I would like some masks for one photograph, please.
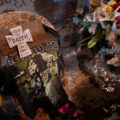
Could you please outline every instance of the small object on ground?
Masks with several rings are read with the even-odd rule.
[[[77,25],[78,23],[79,25],[79,21],[80,22],[78,17],[74,16],[76,17],[73,17],[73,23]]]

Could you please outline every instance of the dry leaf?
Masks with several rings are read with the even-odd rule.
[[[107,61],[107,64],[112,65],[116,64],[118,62],[119,58],[117,57],[115,57]]]

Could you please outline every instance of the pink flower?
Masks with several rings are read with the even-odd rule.
[[[73,116],[76,117],[79,115],[79,110],[76,110],[76,111]]]
[[[66,104],[60,108],[58,108],[58,110],[59,112],[64,114],[65,113],[73,110],[73,108],[70,108],[69,104]]]

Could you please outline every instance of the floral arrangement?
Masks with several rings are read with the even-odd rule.
[[[91,13],[86,15],[83,20],[80,24],[86,28],[87,28],[89,32],[91,35],[91,39],[88,43],[88,47],[90,48],[94,47],[100,40],[117,41],[120,35],[120,0],[102,0],[100,6],[96,8],[96,10],[95,11]]]

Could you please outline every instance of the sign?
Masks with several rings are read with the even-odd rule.
[[[22,31],[22,27],[20,26],[18,26],[14,28],[9,29],[11,30],[9,31],[13,34],[11,35],[7,35],[6,37],[9,47],[12,48],[16,46],[18,47],[18,51],[19,51],[20,58],[23,58],[28,56],[32,54],[32,53],[28,45],[27,46],[27,42],[32,42],[33,40],[32,36],[29,29],[28,29],[23,32]]]

